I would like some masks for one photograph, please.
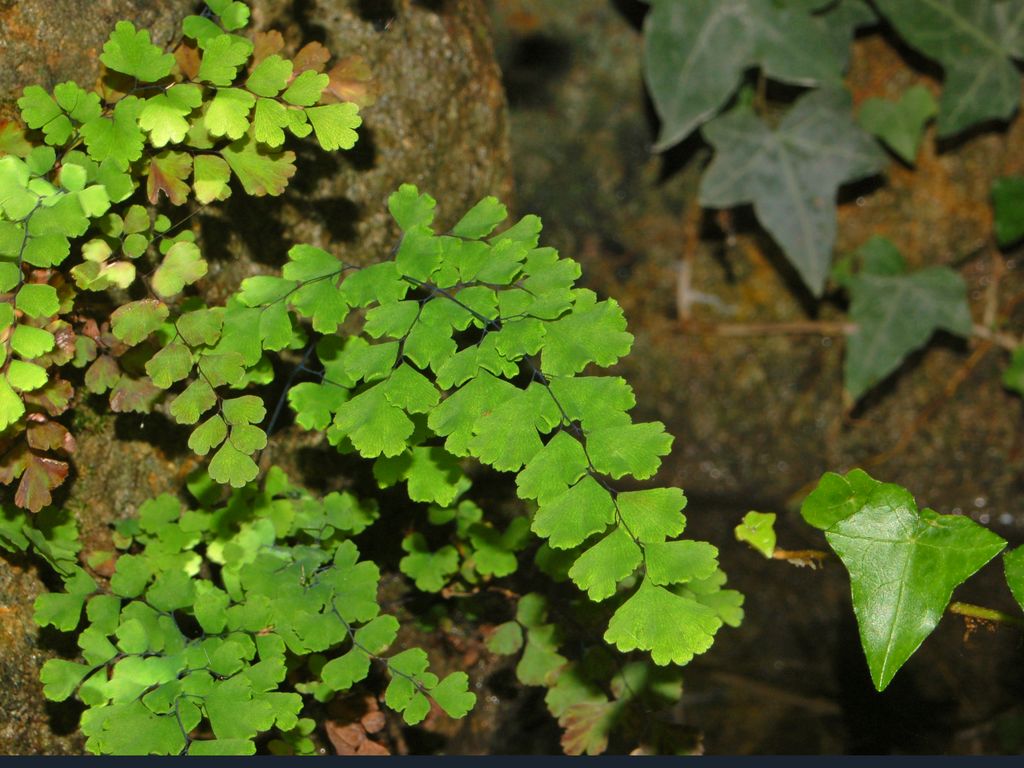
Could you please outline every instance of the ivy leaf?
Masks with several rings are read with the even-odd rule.
[[[1011,592],[1018,604],[1024,611],[1024,545],[1004,554],[1004,571],[1006,580]]]
[[[749,511],[744,517],[741,523],[734,530],[735,536],[738,541],[745,542],[766,558],[771,558],[776,548],[776,534],[774,528],[776,517],[775,513],[761,513],[754,511]]]
[[[143,299],[122,305],[111,314],[111,330],[116,337],[130,346],[137,345],[160,327],[167,318],[169,313],[167,306],[161,301],[154,299]]]
[[[855,400],[898,368],[908,354],[924,346],[937,329],[963,336],[970,336],[973,326],[967,296],[966,286],[962,278],[949,267],[930,267],[911,274],[893,275],[859,274],[850,279],[848,286],[851,298],[850,319],[857,324],[857,331],[848,337],[844,368],[844,386]]]
[[[814,490],[803,502],[800,512],[806,523],[822,530],[827,530],[835,524],[855,513],[866,504],[867,500],[880,484],[861,469],[853,469],[845,476],[830,472],[824,474]]]
[[[163,52],[161,48],[151,43],[149,30],[137,30],[130,21],[120,21],[104,46],[100,59],[105,65],[111,69],[136,78],[143,83],[155,82],[164,78],[170,74],[175,62],[172,54]]]
[[[198,79],[220,87],[230,86],[237,76],[238,69],[248,61],[253,49],[252,43],[246,39],[236,35],[220,34],[203,41],[202,58],[198,74]]]
[[[447,544],[435,552],[431,551],[423,535],[417,532],[403,538],[402,548],[407,554],[400,560],[399,567],[402,572],[414,580],[417,589],[426,592],[438,592],[446,585],[450,577],[458,571],[459,563],[459,554],[453,546]]]
[[[826,531],[826,538],[850,573],[854,609],[873,682],[879,691],[884,690],[895,674],[938,624],[955,588],[999,553],[1007,545],[1003,539],[964,516],[938,514],[928,509],[918,512],[914,499],[906,490],[891,484],[880,484],[857,512],[837,522]]]
[[[358,138],[356,130],[363,122],[358,113],[358,107],[351,102],[306,108],[305,112],[312,126],[316,139],[324,151],[332,151],[340,149],[352,149]]]
[[[945,79],[938,120],[938,136],[948,137],[986,120],[1009,118],[1018,106],[1020,94],[1020,76],[1011,59],[1023,57],[1019,12],[1016,4],[989,0],[926,0],[910,3],[899,0],[879,0],[875,5],[906,42],[926,56],[939,62],[944,69]]]
[[[902,159],[910,165],[914,165],[926,124],[938,112],[938,106],[928,89],[919,85],[907,90],[896,103],[880,99],[868,99],[862,104],[857,120],[863,128],[883,141]]]
[[[821,296],[827,278],[836,231],[835,197],[838,185],[876,174],[884,167],[885,157],[874,141],[854,123],[850,114],[850,98],[844,92],[825,90],[802,95],[774,132],[743,106],[706,125],[703,135],[715,147],[715,158],[700,183],[700,204],[721,209],[752,202],[758,220],[778,243],[813,295]]]
[[[806,10],[752,0],[695,0],[687,3],[655,2],[644,23],[644,75],[662,125],[655,148],[658,152],[678,143],[724,106],[741,81],[744,71],[752,65],[759,65],[768,77],[791,84],[805,86],[838,84],[844,63],[825,29],[815,24]]]
[[[620,606],[610,620],[603,638],[624,653],[638,649],[650,652],[655,664],[664,665],[671,663],[682,665],[688,663],[693,656],[709,649],[722,622],[714,610],[690,598],[678,595],[645,579],[638,590]]]
[[[259,197],[266,195],[276,196],[282,194],[295,170],[294,162],[295,156],[292,151],[274,152],[262,147],[251,138],[247,137],[228,145],[221,150],[221,154],[241,183],[247,194]]]
[[[163,298],[170,298],[180,293],[186,285],[193,284],[207,273],[208,265],[195,244],[187,241],[180,241],[171,246],[152,278],[152,285],[155,292]]]
[[[1024,177],[1004,177],[994,180],[992,187],[992,194],[994,206],[995,230],[997,240],[1000,246],[1005,247],[1014,243],[1024,236]]]

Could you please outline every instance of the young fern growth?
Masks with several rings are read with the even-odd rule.
[[[442,679],[428,670],[427,653],[416,647],[384,656],[398,634],[398,620],[380,612],[377,565],[363,560],[350,538],[377,519],[376,506],[337,492],[318,500],[289,482],[280,470],[270,469],[263,483],[235,491],[225,503],[217,503],[220,490],[205,477],[190,483],[198,507],[185,510],[178,499],[166,494],[144,504],[137,517],[118,524],[116,542],[123,551],[105,589],[72,561],[59,561],[67,592],[41,595],[36,604],[36,621],[68,632],[78,625],[84,607],[88,624],[77,638],[83,661],[49,660],[41,671],[46,697],[60,702],[73,695],[87,705],[81,724],[89,752],[111,754],[254,754],[258,735],[272,731],[271,752],[312,753],[312,720],[303,717],[303,693],[323,701],[365,679],[376,661],[389,677],[384,700],[412,725],[426,717],[432,700],[450,716],[463,717],[475,703],[464,672],[453,672]]]
[[[95,93],[69,81],[49,91],[28,85],[18,103],[25,123],[42,142],[34,147],[14,125],[0,126],[0,419],[0,483],[18,483],[14,504],[35,513],[52,502],[51,492],[67,478],[74,438],[56,419],[70,408],[75,393],[66,368],[85,368],[85,386],[91,393],[108,393],[112,410],[148,412],[162,393],[144,375],[145,354],[122,355],[148,335],[154,321],[168,315],[167,304],[206,274],[208,266],[190,230],[172,234],[172,219],[151,209],[159,204],[181,206],[193,201],[201,206],[230,196],[233,176],[249,195],[281,195],[295,171],[293,152],[284,150],[285,130],[299,138],[312,135],[327,152],[353,146],[360,120],[355,103],[339,103],[331,74],[323,71],[330,54],[315,42],[299,51],[294,61],[284,58],[268,35],[257,52],[252,41],[239,34],[248,22],[249,10],[243,3],[219,0],[208,3],[210,14],[185,18],[182,43],[169,53],[151,42],[148,32],[121,21],[103,47],[104,85]],[[92,309],[84,293],[131,287],[140,281],[151,297],[119,306],[109,317]]]

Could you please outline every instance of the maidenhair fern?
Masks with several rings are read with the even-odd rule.
[[[80,657],[49,660],[41,672],[47,698],[84,703],[81,727],[92,753],[252,754],[260,743],[279,753],[309,753],[315,705],[359,686],[375,690],[409,724],[420,723],[435,704],[451,717],[463,717],[475,703],[466,672],[435,673],[424,651],[397,642],[398,620],[383,609],[377,587],[382,567],[403,573],[414,588],[454,599],[492,589],[511,601],[490,645],[495,653],[514,654],[521,682],[549,687],[547,704],[566,730],[566,751],[595,753],[651,706],[670,704],[682,693],[678,667],[709,648],[722,625],[740,623],[742,597],[724,586],[714,546],[683,538],[685,494],[674,487],[647,487],[673,443],[660,422],[634,422],[635,396],[624,378],[600,373],[629,353],[633,341],[618,303],[576,285],[581,267],[539,243],[541,222],[530,215],[507,227],[505,206],[486,197],[445,233],[434,231],[435,200],[406,184],[387,203],[403,234],[391,258],[361,268],[309,244],[293,246],[280,273],[249,278],[221,305],[202,298],[208,265],[195,236],[170,215],[176,207],[213,204],[240,188],[251,195],[281,195],[295,169],[287,137],[313,139],[326,151],[350,148],[357,139],[358,108],[342,97],[367,75],[349,62],[324,72],[329,54],[314,43],[285,59],[278,39],[244,37],[249,11],[243,3],[219,0],[183,22],[183,43],[167,52],[129,22],[120,22],[103,48],[104,81],[96,92],[72,83],[25,89],[19,104],[28,133],[8,123],[0,128],[0,317],[3,332],[0,425],[6,447],[0,481],[19,485],[0,519],[0,544],[11,550],[32,550],[53,567],[65,586],[36,600],[37,622],[76,635]],[[191,484],[189,506],[165,493],[115,525],[115,551],[81,554],[74,519],[50,505],[69,472],[76,439],[59,420],[81,391],[107,396],[112,411],[160,412],[189,429],[188,447],[208,464]],[[401,535],[395,562],[365,560],[358,536],[386,534],[377,501],[335,491],[319,498],[290,482],[263,454],[285,401],[265,403],[259,390],[290,364],[298,366],[284,393],[299,426],[321,432],[340,452],[358,455],[379,488],[400,487],[422,513]],[[513,475],[522,507],[498,516],[473,493],[472,462]],[[506,580],[532,560],[536,590],[521,596]],[[568,580],[578,588],[568,599],[545,594],[546,585]]]
[[[91,707],[82,723],[92,750],[118,752],[141,747],[116,725],[125,717],[156,723],[144,749],[161,752],[251,750],[257,733],[275,728],[285,735],[298,726],[302,698],[279,690],[285,665],[307,664],[312,677],[294,690],[323,700],[362,681],[376,658],[392,676],[383,700],[413,724],[424,718],[431,697],[449,714],[460,717],[473,704],[462,672],[438,680],[420,650],[382,657],[397,628],[393,618],[378,616],[376,564],[360,561],[353,539],[378,519],[376,508],[344,493],[315,499],[288,484],[276,469],[259,486],[258,452],[267,445],[265,404],[245,388],[263,379],[267,356],[305,348],[302,367],[315,378],[287,391],[298,424],[323,432],[337,449],[372,461],[372,473],[381,487],[403,484],[411,501],[425,503],[425,526],[446,528],[451,542],[437,547],[423,529],[405,534],[399,567],[421,591],[466,592],[515,573],[533,534],[542,542],[534,557],[542,571],[573,582],[594,604],[588,621],[605,623],[604,640],[622,652],[645,651],[656,665],[683,664],[709,648],[722,623],[739,624],[742,598],[724,587],[715,547],[683,538],[685,495],[676,487],[636,489],[635,481],[653,478],[672,442],[659,422],[633,422],[633,391],[621,377],[595,375],[628,353],[632,340],[618,304],[575,285],[580,266],[539,244],[540,220],[530,215],[494,236],[507,211],[493,197],[482,200],[445,235],[433,232],[434,200],[408,184],[390,197],[389,207],[404,233],[393,259],[358,269],[311,245],[294,246],[280,274],[249,278],[223,308],[188,302],[173,311],[157,299],[125,305],[112,330],[123,344],[158,347],[145,366],[153,386],[176,391],[167,408],[173,419],[193,427],[188,446],[209,459],[209,480],[238,488],[224,506],[185,511],[171,496],[156,500],[119,528],[121,553],[106,589],[76,566],[66,572],[67,593],[40,598],[39,620],[71,631],[83,606],[110,605],[108,618],[84,636],[105,650],[80,662],[53,661],[43,671],[52,697],[76,695]],[[566,749],[592,752],[605,741],[612,719],[576,723],[579,705],[620,673],[589,671],[586,684],[570,682],[583,672],[560,648],[562,631],[543,621],[542,595],[521,598],[515,624],[502,629],[496,652],[523,653],[516,669],[524,683],[551,686],[552,711],[574,735]],[[467,496],[466,457],[515,475],[518,493],[534,510],[500,524]],[[637,661],[635,687],[604,701],[605,715],[639,701],[663,674]],[[150,630],[123,629],[137,620]]]
[[[262,483],[234,492],[223,504],[201,504],[187,510],[177,498],[165,494],[141,506],[138,517],[118,523],[116,567],[104,589],[80,567],[65,563],[65,593],[42,594],[35,605],[38,623],[69,631],[78,626],[83,609],[87,620],[77,639],[83,661],[49,660],[41,671],[47,697],[59,702],[73,695],[87,705],[81,725],[90,752],[117,754],[253,754],[257,735],[273,731],[272,752],[293,752],[300,741],[304,696],[323,701],[365,679],[377,662],[389,675],[384,700],[412,725],[425,718],[432,700],[453,718],[465,715],[475,702],[463,671],[441,678],[429,671],[425,651],[413,647],[385,655],[400,628],[396,618],[382,613],[378,600],[379,567],[363,559],[349,536],[375,515],[374,508],[338,492],[317,500],[290,483],[280,470],[271,470]],[[208,481],[192,485],[201,497]]]
[[[0,432],[4,444],[0,483],[18,483],[14,504],[36,513],[52,502],[52,491],[67,479],[74,440],[57,420],[72,405],[77,377],[71,369],[84,369],[86,391],[108,395],[112,410],[146,412],[155,405],[161,391],[146,377],[137,355],[124,357],[124,351],[149,335],[168,315],[167,304],[207,274],[207,263],[192,232],[171,221],[168,206],[203,205],[228,198],[234,178],[249,195],[281,195],[295,171],[293,151],[284,150],[285,130],[299,138],[312,135],[324,150],[348,149],[355,143],[360,119],[356,104],[339,102],[332,72],[323,72],[330,54],[315,42],[288,60],[270,38],[257,52],[252,41],[241,34],[250,14],[245,4],[221,0],[209,3],[209,14],[185,18],[182,43],[169,53],[151,42],[149,34],[126,21],[118,23],[99,56],[106,68],[102,89],[95,93],[72,82],[59,83],[51,92],[30,84],[17,103],[36,147],[12,123],[0,126],[0,323],[4,341],[0,348]],[[120,306],[107,316],[91,295],[110,289],[140,289],[149,296]],[[164,349],[152,365],[158,380],[167,382],[181,362],[181,348]]]

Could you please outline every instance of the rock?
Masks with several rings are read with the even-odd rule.
[[[153,42],[163,45],[171,41],[178,30],[180,19],[194,8],[195,3],[188,0],[101,0],[84,4],[78,0],[0,0],[0,118],[9,118],[18,114],[14,102],[26,85],[38,84],[50,89],[57,83],[72,80],[84,85],[94,82],[99,75],[101,47],[118,20],[131,19],[137,27],[150,29]]]

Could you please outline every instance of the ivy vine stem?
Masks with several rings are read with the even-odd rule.
[[[951,603],[947,608],[948,612],[968,618],[997,623],[1024,629],[1024,619],[990,608],[969,603],[956,601]]]

